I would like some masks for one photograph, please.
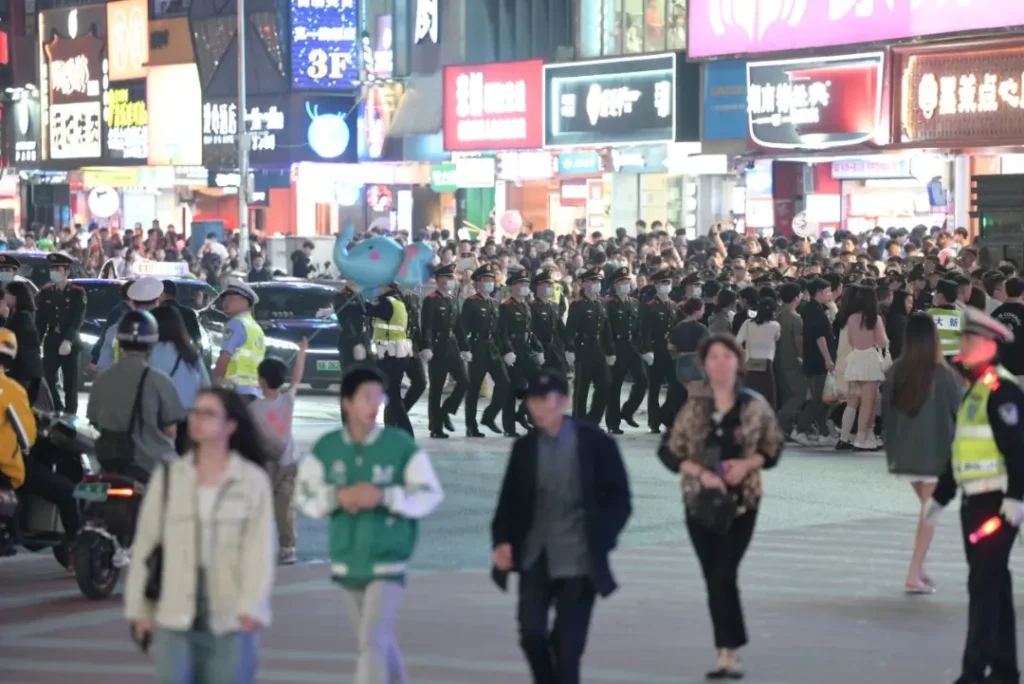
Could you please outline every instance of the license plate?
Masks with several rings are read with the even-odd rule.
[[[319,371],[332,372],[340,372],[340,360],[318,360],[316,364],[316,369]]]
[[[89,502],[103,502],[107,500],[108,496],[109,483],[101,482],[83,482],[76,485],[73,495],[74,498]]]

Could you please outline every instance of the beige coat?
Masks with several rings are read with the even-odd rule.
[[[214,513],[213,552],[206,575],[212,633],[219,635],[239,630],[238,616],[250,616],[266,627],[271,621],[270,598],[274,581],[276,562],[276,535],[271,488],[265,471],[233,452],[223,481],[219,489]],[[141,506],[125,588],[125,616],[130,621],[146,619],[165,629],[189,630],[195,618],[198,562],[196,472],[191,453],[171,464],[166,519],[162,510],[163,468],[154,473]],[[163,538],[162,596],[155,604],[145,599],[144,592],[147,576],[146,559]]]

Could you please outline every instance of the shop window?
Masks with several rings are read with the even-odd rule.
[[[601,55],[617,55],[622,53],[621,41],[622,37],[623,0],[602,0],[602,36]]]
[[[608,56],[682,50],[686,48],[686,0],[578,0],[581,14],[579,44],[580,57]]]
[[[668,20],[666,23],[667,45],[667,49],[674,51],[685,50],[687,46],[686,41],[687,33],[686,29],[687,23],[687,6],[685,0],[669,0],[668,13],[667,11]]]

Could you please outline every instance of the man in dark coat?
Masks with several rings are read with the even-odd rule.
[[[531,380],[526,390],[527,406],[536,428],[514,443],[492,523],[493,579],[504,591],[510,571],[520,574],[518,613],[520,642],[536,684],[577,684],[594,602],[598,594],[607,597],[617,588],[607,559],[632,512],[628,477],[616,442],[595,426],[569,417],[568,381],[559,371],[546,368]],[[548,615],[552,604],[557,612],[553,630],[549,628]]]

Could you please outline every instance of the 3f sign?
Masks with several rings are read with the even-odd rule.
[[[323,79],[337,80],[345,78],[349,59],[349,54],[341,52],[328,52],[321,48],[317,48],[310,51],[308,55],[309,64],[306,70],[308,77],[316,82]]]

